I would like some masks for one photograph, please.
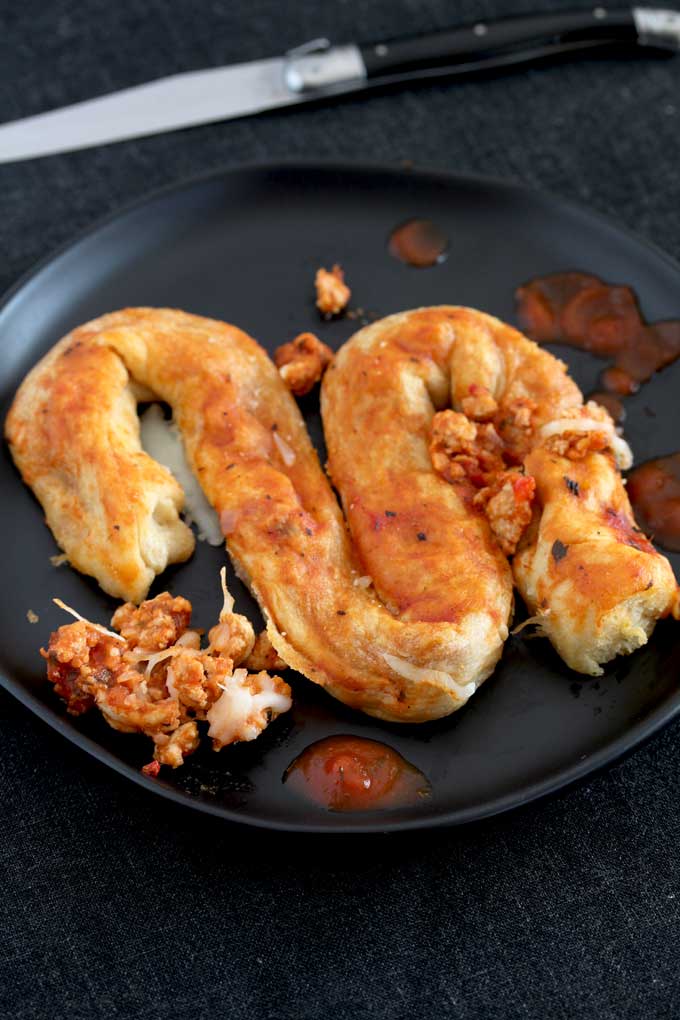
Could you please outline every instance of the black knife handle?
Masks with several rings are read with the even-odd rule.
[[[607,10],[601,7],[588,10],[521,16],[485,22],[412,38],[359,46],[369,80],[417,72],[428,68],[453,67],[501,57],[520,58],[525,49],[530,60],[530,52],[566,49],[571,52],[581,49],[591,49],[601,43],[604,48],[614,44],[635,45],[639,40],[632,10]]]

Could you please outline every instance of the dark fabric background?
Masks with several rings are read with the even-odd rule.
[[[674,726],[618,767],[552,800],[466,830],[349,840],[284,838],[232,829],[156,801],[94,764],[4,696],[0,700],[0,839],[2,943],[1,1018],[285,1018],[566,1018],[676,1017],[680,1015],[679,936],[680,899],[678,755],[680,727]],[[456,171],[490,173],[550,189],[617,217],[676,256],[680,253],[680,57],[674,61],[595,61],[521,73],[492,81],[432,86],[320,108],[268,115],[0,169],[0,287],[7,287],[36,261],[95,220],[148,190],[212,168],[284,157],[336,157],[427,164]],[[0,0],[0,121],[183,70],[271,55],[323,33],[338,41],[383,37],[548,5],[547,0],[337,0],[325,4],[276,0],[50,0]]]

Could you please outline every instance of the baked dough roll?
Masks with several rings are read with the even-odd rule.
[[[512,561],[515,583],[543,635],[547,636],[567,665],[576,671],[597,676],[602,672],[600,664],[645,645],[658,619],[678,611],[678,589],[669,561],[656,550],[636,525],[619,469],[631,466],[633,456],[605,410],[594,403],[583,404],[582,393],[567,374],[565,364],[512,328],[490,316],[459,309],[450,362],[453,407],[472,420],[494,428],[501,440],[505,463],[522,465],[526,475],[535,481],[536,493],[533,517]]]
[[[645,645],[658,619],[677,609],[677,585],[669,561],[657,551],[635,523],[622,480],[611,456],[593,451],[574,461],[539,445],[525,458],[525,468],[535,477],[537,488],[537,517],[512,563],[516,583],[536,622],[538,633],[547,637],[570,668],[584,674],[601,675],[601,664]]]
[[[362,573],[369,576],[380,599],[398,619],[437,625],[445,623],[467,641],[465,682],[479,684],[500,655],[512,607],[510,575],[506,561],[494,541],[484,514],[472,506],[473,488],[466,484],[451,486],[433,470],[428,449],[430,427],[437,409],[447,405],[450,391],[448,361],[455,334],[454,313],[447,309],[427,309],[389,316],[359,331],[342,347],[324,376],[321,404],[330,476],[340,495]]]
[[[47,523],[74,568],[96,578],[106,593],[136,603],[144,599],[155,576],[171,563],[185,561],[195,549],[193,533],[178,516],[185,500],[182,489],[170,472],[142,451],[134,387],[123,359],[103,342],[94,323],[73,332],[51,349],[26,377],[16,395],[5,424],[5,431],[16,466],[43,506]]]
[[[410,451],[408,485],[392,486],[387,503],[375,484],[376,536],[397,534],[400,551],[411,548],[410,599],[395,598],[408,574],[406,559],[394,563],[400,581],[385,589],[390,562],[374,581],[385,602],[369,582],[362,554],[355,555],[337,502],[319,464],[299,411],[272,362],[254,340],[233,326],[171,310],[138,308],[105,315],[68,335],[32,370],[20,388],[7,421],[7,435],[17,465],[45,508],[49,524],[74,566],[95,577],[108,592],[139,602],[163,563],[189,555],[192,540],[177,516],[182,496],[172,478],[140,450],[132,386],[171,404],[189,462],[220,519],[231,558],[260,603],[273,647],[287,663],[349,705],[387,720],[417,722],[442,717],[461,707],[496,664],[505,638],[512,601],[511,575],[482,518],[470,512],[456,492],[435,476],[427,461],[424,420],[434,411],[424,379],[414,379],[414,402],[403,405],[404,448]],[[151,557],[144,539],[156,519],[159,500],[164,508],[164,550]],[[376,437],[382,417],[362,439],[367,448]],[[436,372],[431,376],[441,396],[447,384]]]

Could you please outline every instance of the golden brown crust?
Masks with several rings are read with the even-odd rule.
[[[512,584],[507,563],[494,542],[486,519],[473,505],[474,490],[468,484],[449,485],[432,468],[428,447],[432,421],[438,408],[447,400],[449,389],[448,360],[461,310],[443,307],[393,315],[359,331],[341,348],[323,380],[322,411],[332,479],[340,494],[359,560],[361,574],[369,576],[378,595],[399,620],[441,628],[457,646],[457,656],[441,657],[439,667],[473,689],[491,672],[502,650],[512,605]],[[414,659],[405,653],[406,666]]]
[[[539,626],[571,669],[594,675],[602,672],[600,664],[645,644],[657,620],[673,611],[677,587],[671,566],[637,527],[622,481],[611,456],[596,451],[574,460],[539,446],[526,457],[526,469],[537,479],[538,522],[512,563],[516,582],[530,610],[540,618]]]
[[[349,542],[342,515],[310,442],[300,412],[270,359],[252,339],[233,326],[171,310],[130,308],[88,323],[60,342],[32,372],[20,390],[6,427],[18,465],[45,505],[54,498],[38,477],[59,481],[59,472],[71,472],[69,485],[79,493],[79,510],[71,517],[73,498],[50,523],[74,565],[95,575],[109,592],[117,586],[130,601],[138,601],[150,581],[138,554],[138,512],[124,518],[119,543],[109,543],[106,528],[96,560],[77,554],[81,544],[92,550],[82,486],[110,521],[123,514],[132,495],[128,486],[113,486],[112,464],[143,464],[136,474],[134,505],[150,513],[150,492],[159,473],[182,501],[175,482],[136,448],[133,396],[125,397],[128,378],[170,404],[183,437],[189,463],[219,516],[232,558],[260,602],[273,646],[285,661],[347,703],[375,715],[402,722],[442,717],[464,704],[471,691],[470,643],[482,648],[472,676],[487,675],[494,666],[506,631],[511,595],[507,565],[489,545],[488,528],[472,523],[448,490],[443,515],[437,505],[442,486],[431,469],[424,444],[415,481],[420,493],[412,510],[431,533],[424,545],[405,514],[396,524],[425,561],[416,577],[402,565],[402,577],[416,582],[403,593],[401,609],[387,591],[388,609],[371,589],[355,583],[367,572]],[[89,450],[92,467],[87,488],[72,449],[96,418],[80,415],[83,383],[88,388],[87,408],[104,404],[113,412],[111,390],[128,401],[124,425],[107,433],[106,472],[96,468],[100,448]],[[459,592],[462,554],[448,567],[442,567],[452,539],[440,528],[445,519],[470,535],[472,554],[480,563],[480,589],[489,592],[492,611],[475,612],[480,598],[470,591]],[[73,394],[72,413],[56,421],[50,397],[69,391]],[[28,412],[40,403],[58,435],[52,448],[47,430]],[[389,559],[389,533],[374,534]],[[129,570],[126,555],[137,542],[135,572]],[[426,583],[427,569],[439,563],[435,582]],[[402,489],[394,478],[390,492],[396,499]],[[489,630],[494,634],[489,652],[485,645]]]
[[[48,524],[72,566],[95,577],[109,594],[137,603],[146,595],[153,578],[170,563],[186,560],[195,548],[192,532],[178,517],[183,503],[183,491],[168,470],[148,457],[141,449],[136,404],[126,366],[113,345],[108,346],[96,322],[74,331],[57,344],[27,376],[17,394],[4,427],[16,465],[42,504]]]
[[[614,457],[629,454],[606,412],[584,401],[563,363],[499,320],[474,310],[444,306],[395,315],[357,334],[339,353],[323,384],[324,421],[333,479],[340,490],[365,573],[370,574],[381,597],[400,610],[416,605],[421,618],[436,618],[434,608],[418,598],[419,581],[439,576],[437,563],[414,564],[414,556],[393,529],[385,528],[372,493],[379,493],[384,507],[391,499],[418,503],[419,489],[413,467],[423,452],[422,435],[427,423],[430,455],[437,471],[461,501],[485,509],[492,531],[506,555],[520,548],[512,563],[515,581],[530,610],[540,618],[540,627],[570,667],[585,673],[601,673],[600,663],[644,645],[658,618],[678,610],[677,588],[670,564],[637,529]],[[482,557],[466,532],[458,532],[457,597],[464,598],[472,581],[489,582]],[[493,608],[494,599],[487,588],[483,604]],[[535,486],[538,504],[532,521],[531,506]],[[454,410],[433,411],[451,401]],[[507,471],[512,464],[527,472]],[[455,564],[449,549],[445,560]],[[468,609],[475,605],[472,591]]]

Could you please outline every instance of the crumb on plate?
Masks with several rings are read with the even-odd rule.
[[[324,316],[329,317],[338,315],[344,311],[351,297],[351,290],[345,282],[344,273],[342,269],[338,264],[334,264],[330,272],[323,267],[318,269],[315,279],[316,296],[316,306]]]

